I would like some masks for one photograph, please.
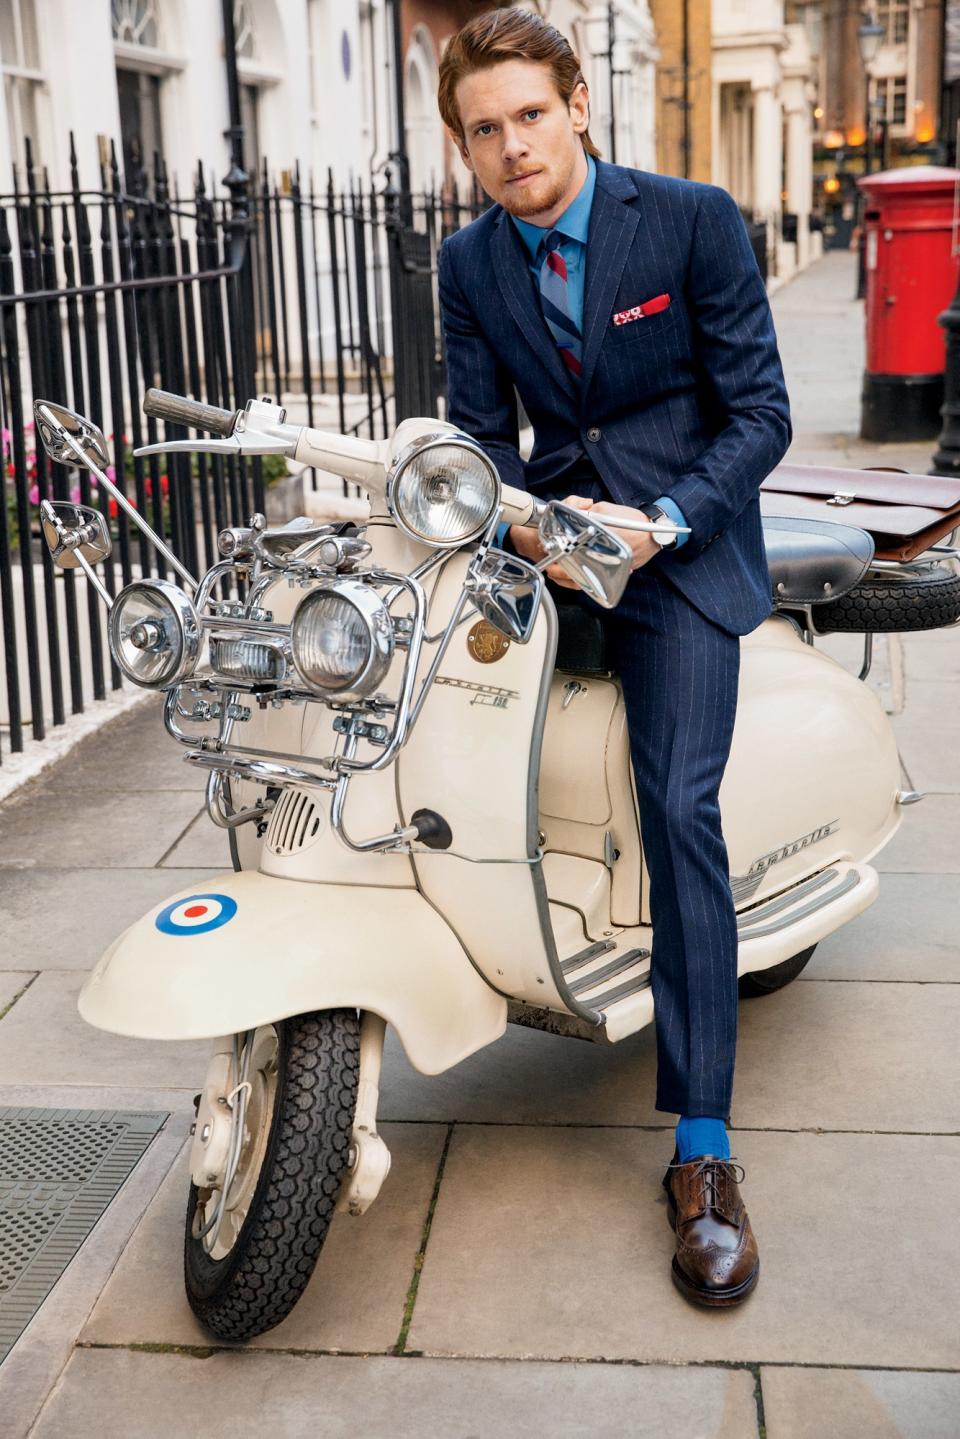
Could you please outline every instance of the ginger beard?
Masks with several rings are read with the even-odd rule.
[[[579,191],[588,173],[581,136],[589,122],[589,100],[585,85],[579,83],[569,100],[564,100],[547,65],[512,59],[468,75],[458,83],[456,95],[464,137],[456,140],[461,156],[486,193],[512,215],[545,226],[556,221]]]
[[[503,184],[501,193],[491,197],[497,201],[511,214],[521,219],[535,220],[536,215],[554,210],[559,205],[571,188],[575,167],[573,161],[564,175],[552,175],[548,172],[536,175],[520,184],[508,177]]]

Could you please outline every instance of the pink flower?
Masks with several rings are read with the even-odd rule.
[[[40,501],[40,497],[38,485],[34,484],[28,492],[28,498],[31,505],[38,506]]]
[[[70,501],[75,504],[80,504],[81,500],[81,491],[79,485],[73,486],[70,491]]]
[[[115,482],[116,478],[116,471],[114,465],[108,465],[105,469],[104,473],[109,480]]]
[[[35,427],[32,421],[25,424],[24,429],[25,433],[32,433]]]

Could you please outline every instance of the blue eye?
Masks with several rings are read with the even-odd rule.
[[[542,113],[540,109],[532,109],[526,112],[526,117],[528,118],[532,116],[535,117],[539,116],[541,112]]]

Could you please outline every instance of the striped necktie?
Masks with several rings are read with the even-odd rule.
[[[559,248],[565,238],[559,230],[553,229],[541,243],[541,249],[545,252],[540,270],[539,285],[544,318],[559,349],[563,360],[574,376],[579,378],[582,367],[582,336],[570,310],[567,267]]]

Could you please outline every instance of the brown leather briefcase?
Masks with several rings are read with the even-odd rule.
[[[775,469],[761,485],[761,507],[764,515],[831,520],[868,531],[874,538],[876,559],[910,561],[960,525],[960,478],[924,475],[892,470],[863,470],[784,464]]]

